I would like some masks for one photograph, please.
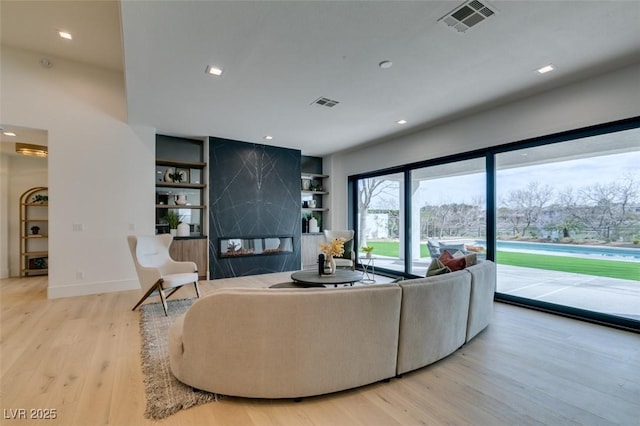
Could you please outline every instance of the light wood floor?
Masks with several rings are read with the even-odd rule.
[[[257,400],[230,398],[182,411],[160,422],[144,419],[145,399],[140,361],[139,312],[130,311],[140,294],[136,291],[54,300],[46,299],[46,278],[0,279],[1,335],[1,424],[120,425],[400,425],[614,425],[640,425],[640,335],[497,303],[493,323],[471,342],[449,357],[433,365],[389,381],[330,395],[306,399],[299,403],[288,400]],[[44,421],[7,419],[19,409],[51,409],[56,409],[56,420]],[[205,293],[219,287],[234,285],[233,279],[201,283]],[[262,277],[273,283],[285,281],[288,274],[277,274]],[[243,286],[256,286],[255,277],[234,281]],[[183,289],[176,296],[190,297],[192,290]]]

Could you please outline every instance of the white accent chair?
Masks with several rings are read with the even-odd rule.
[[[174,261],[169,254],[169,247],[173,239],[173,235],[167,234],[139,236],[128,236],[127,239],[142,289],[145,293],[132,310],[141,305],[144,300],[157,291],[161,299],[165,315],[167,315],[167,304],[166,299],[173,294],[183,286],[189,284],[194,284],[197,297],[200,298],[197,267],[195,263],[190,261]],[[165,295],[166,289],[170,289],[169,293]]]
[[[355,251],[353,246],[354,234],[354,230],[324,230],[324,234],[327,242],[330,242],[338,238],[344,238],[345,240],[344,246],[345,250],[343,257],[334,257],[335,262],[337,267],[350,268],[351,270],[355,270]]]

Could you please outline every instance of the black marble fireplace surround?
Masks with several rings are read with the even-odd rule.
[[[298,270],[301,264],[300,180],[301,168],[301,151],[211,137],[209,141],[209,204],[209,238],[210,279],[223,278]],[[228,256],[221,252],[221,243],[225,242],[223,249],[227,250],[228,238],[250,240],[272,237],[292,236],[291,251],[282,251],[276,254],[256,256]]]

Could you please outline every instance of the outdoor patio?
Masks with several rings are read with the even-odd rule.
[[[636,281],[546,270],[503,265],[499,264],[497,270],[497,291],[506,294],[619,316],[636,320],[640,320],[640,281]],[[401,260],[379,257],[375,257],[374,264],[377,271],[381,268],[397,270],[402,269]],[[429,265],[430,259],[422,259],[413,262],[414,274],[424,276]],[[640,276],[640,262],[637,269]]]

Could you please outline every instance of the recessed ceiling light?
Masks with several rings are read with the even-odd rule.
[[[402,119],[400,120],[399,120],[395,123],[400,124],[406,124],[407,122],[407,120]]]
[[[272,137],[273,136],[268,135],[264,136],[264,139],[267,140],[271,140],[274,138]]]
[[[6,131],[2,133],[6,136],[14,137],[17,135],[13,132]]]
[[[538,69],[537,68],[537,72],[541,74],[547,73],[555,69],[555,67],[551,64]]]
[[[58,30],[58,34],[61,38],[69,40],[72,40],[72,35],[68,32],[60,30],[59,32]]]
[[[217,76],[221,76],[223,72],[223,70],[217,67],[210,65],[206,67],[206,73],[209,74]]]
[[[385,69],[391,68],[393,64],[392,62],[388,60],[385,60],[381,62],[380,61],[379,66],[380,68]]]

